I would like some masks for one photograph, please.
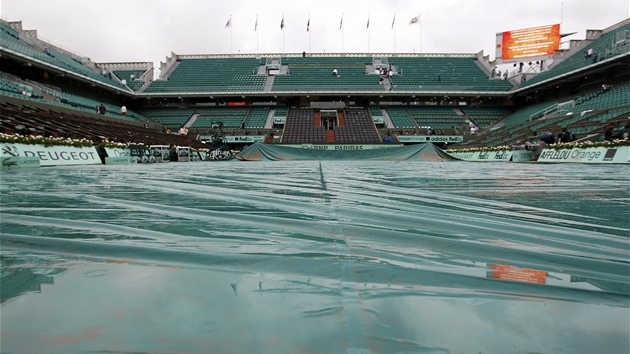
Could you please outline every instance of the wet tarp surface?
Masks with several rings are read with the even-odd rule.
[[[0,174],[1,279],[1,351],[9,353],[149,352],[235,353],[629,353],[629,213],[628,166],[559,165],[452,162],[292,161],[236,163],[213,162],[49,168],[5,171]]]
[[[369,160],[392,161],[404,161],[408,160],[437,162],[435,161],[451,161],[456,159],[447,154],[431,143],[426,143],[404,146],[388,147],[377,149],[361,149],[362,145],[348,145],[346,146],[338,145],[336,149],[326,150],[307,147],[303,148],[273,144],[256,143],[240,153],[235,158],[245,161],[267,161],[290,160],[316,160],[320,161],[329,160]]]

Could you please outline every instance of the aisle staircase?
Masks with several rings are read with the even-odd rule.
[[[326,143],[334,143],[336,142],[335,135],[335,131],[333,130],[327,130],[326,133]]]

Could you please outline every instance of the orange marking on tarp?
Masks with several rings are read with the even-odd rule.
[[[68,343],[75,344],[81,340],[90,339],[97,339],[101,338],[100,332],[104,327],[100,326],[96,326],[88,329],[87,331],[78,335],[74,336],[66,334],[62,334],[56,335],[51,338],[46,340],[45,343],[47,345],[64,344]]]

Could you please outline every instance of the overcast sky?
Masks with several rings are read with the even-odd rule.
[[[136,62],[153,61],[156,67],[172,52],[184,54],[267,53],[335,52],[356,53],[376,52],[475,53],[482,50],[494,60],[495,33],[511,30],[561,23],[561,33],[579,32],[570,38],[584,38],[586,29],[602,29],[630,17],[630,0],[531,0],[527,1],[459,0],[211,0],[0,0],[0,16],[7,21],[22,21],[24,29],[36,29],[39,37],[61,47],[99,62]],[[420,24],[409,25],[410,19],[421,14]],[[231,16],[231,28],[224,28]],[[280,29],[283,14],[285,27]],[[310,15],[310,32],[306,31]],[[343,13],[343,27],[339,29]]]

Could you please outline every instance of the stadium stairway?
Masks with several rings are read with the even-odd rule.
[[[333,130],[327,130],[326,133],[326,143],[334,143],[336,142],[335,135],[335,131]]]

